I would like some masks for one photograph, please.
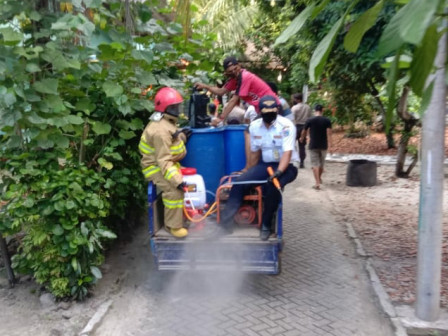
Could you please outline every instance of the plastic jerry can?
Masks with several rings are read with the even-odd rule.
[[[198,174],[196,168],[181,168],[181,172],[183,176],[183,180],[187,185],[187,189],[184,195],[184,204],[186,208],[204,209],[206,202],[206,190],[204,180],[202,176]]]

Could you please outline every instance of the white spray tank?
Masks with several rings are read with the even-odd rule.
[[[187,185],[187,191],[184,198],[184,204],[186,208],[204,209],[206,202],[206,190],[204,181],[202,176],[198,174],[196,168],[181,168],[181,172],[183,176],[183,180]]]

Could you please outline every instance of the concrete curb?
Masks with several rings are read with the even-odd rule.
[[[374,291],[379,301],[381,308],[389,318],[395,331],[395,336],[409,336],[408,331],[413,335],[448,335],[448,312],[442,311],[440,317],[437,321],[431,322],[422,321],[416,317],[412,307],[408,306],[394,306],[391,302],[389,296],[382,285],[373,265],[371,258],[365,251],[354,229],[350,223],[345,223],[348,234],[355,244],[357,254],[365,258],[365,266]]]
[[[357,154],[345,154],[335,153],[333,154],[327,154],[326,159],[327,162],[343,163],[347,163],[351,160],[356,160],[363,159],[376,162],[379,165],[395,165],[397,161],[396,156],[386,155]],[[412,161],[412,157],[407,157],[405,161],[405,165],[409,165]],[[444,166],[447,167],[448,165],[448,159],[444,159]],[[417,166],[421,165],[421,161],[418,161]]]
[[[79,336],[88,336],[97,328],[108,311],[113,302],[113,300],[108,300],[101,305],[92,317],[84,328],[79,334]]]
[[[358,255],[365,258],[365,267],[367,272],[374,291],[379,301],[380,306],[383,311],[389,318],[393,327],[395,332],[395,336],[408,336],[406,330],[398,317],[394,307],[390,300],[388,295],[381,283],[377,274],[371,262],[371,258],[365,251],[360,240],[357,235],[353,227],[350,223],[346,222],[346,227],[349,237],[352,239],[356,246],[356,251]]]
[[[357,254],[365,259],[365,266],[371,283],[380,304],[381,308],[389,318],[395,330],[395,336],[408,336],[408,331],[412,335],[440,335],[448,336],[448,311],[441,310],[440,318],[436,321],[432,322],[423,321],[416,317],[412,307],[408,306],[393,306],[388,295],[381,283],[373,265],[371,256],[365,250],[353,227],[350,223],[345,222],[348,236],[352,239],[355,245]],[[347,163],[352,158],[347,155],[344,159],[327,158],[328,162]],[[389,156],[389,161],[377,162],[380,164],[396,164]],[[373,159],[375,162],[374,158],[357,155],[353,157],[357,158]],[[448,160],[445,160],[444,165],[448,167]],[[328,194],[332,202],[332,195]]]
[[[359,239],[355,230],[349,222],[345,222],[345,225],[347,233],[354,243],[356,248],[356,253],[363,258],[365,262],[364,265],[373,289],[378,299],[381,309],[388,317],[394,330],[395,336],[407,336],[406,330],[398,317],[395,309],[386,291],[382,285],[371,261],[371,257],[365,250],[360,239]],[[329,200],[333,203],[332,194],[328,193]],[[339,214],[341,213],[337,210],[336,210]]]

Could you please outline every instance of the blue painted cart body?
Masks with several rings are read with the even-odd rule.
[[[276,274],[280,273],[280,254],[282,247],[282,208],[280,203],[275,219],[275,233],[266,241],[261,241],[259,237],[259,228],[253,227],[245,230],[236,230],[233,234],[215,239],[210,239],[199,231],[195,232],[184,239],[177,239],[165,232],[160,221],[160,198],[153,183],[148,184],[148,216],[151,250],[158,270],[214,270],[218,271],[235,270],[253,273]],[[206,225],[219,225],[214,222],[209,221]]]

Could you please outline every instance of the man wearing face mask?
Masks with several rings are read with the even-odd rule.
[[[183,99],[179,92],[172,88],[164,87],[157,92],[154,99],[154,104],[155,112],[150,116],[150,120],[143,133],[139,145],[139,150],[142,156],[141,163],[142,171],[146,180],[153,182],[162,193],[162,199],[164,206],[164,224],[167,231],[177,238],[183,238],[187,236],[188,232],[183,226],[184,186],[179,161],[185,157],[186,153],[185,144],[192,131],[188,129],[179,130],[176,125],[180,111]]]
[[[298,169],[298,154],[295,148],[296,129],[293,123],[287,118],[278,115],[279,105],[275,97],[267,94],[260,99],[259,106],[261,118],[255,120],[249,125],[251,158],[253,165],[244,173],[234,180],[236,182],[269,180],[263,185],[264,205],[260,236],[261,240],[267,240],[272,232],[271,224],[273,216],[281,199],[280,191],[272,183],[273,177],[277,178],[282,189],[297,177]],[[252,184],[234,184],[232,188],[227,202],[221,216],[221,223],[220,234],[229,234],[233,232],[233,218],[241,205],[245,194],[256,185]],[[267,169],[270,165],[274,171],[274,176],[269,176]]]
[[[237,59],[233,56],[228,56],[223,62],[224,74],[228,79],[223,87],[212,86],[201,83],[196,83],[195,87],[199,89],[206,89],[214,94],[222,96],[231,92],[234,91],[235,93],[225,106],[219,118],[217,118],[212,122],[212,126],[217,126],[221,121],[225,121],[233,108],[239,104],[240,99],[253,106],[259,115],[259,102],[260,98],[266,95],[274,96],[280,105],[278,98],[269,85],[263,80],[254,74],[242,68]],[[252,163],[250,163],[250,155],[249,134],[247,130],[244,133],[245,142],[246,164],[242,172],[245,172]]]
[[[227,103],[222,112],[219,118],[223,121],[225,120],[234,107],[238,105],[240,99],[255,107],[256,111],[259,112],[259,101],[262,96],[269,95],[276,97],[275,94],[266,82],[254,74],[242,68],[237,59],[233,56],[229,56],[223,60],[224,75],[229,79],[222,88],[201,83],[196,83],[195,87],[199,89],[206,89],[214,94],[222,96],[235,90],[235,93]],[[219,121],[217,121],[213,127],[217,125]]]

